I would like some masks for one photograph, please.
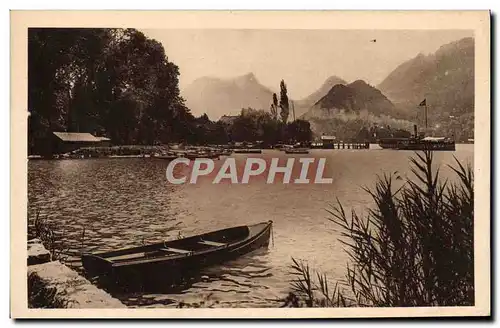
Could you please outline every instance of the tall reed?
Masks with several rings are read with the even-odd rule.
[[[51,260],[57,260],[64,261],[68,256],[68,251],[70,250],[70,246],[66,243],[64,239],[65,234],[64,225],[61,231],[57,231],[55,224],[50,222],[46,217],[41,217],[39,212],[37,212],[35,217],[32,221],[32,224],[28,224],[28,234],[34,237],[39,239],[46,248],[51,254]]]
[[[397,174],[388,174],[378,177],[374,190],[364,189],[373,197],[374,205],[364,217],[353,211],[348,216],[339,200],[329,211],[332,221],[340,230],[340,240],[344,245],[349,258],[345,280],[329,291],[326,276],[312,271],[304,262],[293,259],[292,270],[296,277],[292,282],[292,292],[285,302],[285,306],[364,306],[387,307],[430,306],[460,306],[474,305],[474,249],[473,245],[474,229],[474,199],[473,170],[470,165],[464,166],[455,158],[456,166],[450,166],[458,178],[457,183],[441,179],[439,171],[433,168],[433,152],[424,151],[411,158],[413,179],[406,178],[402,186],[395,189],[395,181],[401,179]]]

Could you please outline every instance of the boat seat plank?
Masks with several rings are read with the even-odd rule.
[[[143,252],[139,252],[141,253],[136,253],[120,255],[111,257],[109,257],[106,259],[113,261],[128,260],[132,259],[141,258],[145,256],[145,253]]]
[[[201,244],[209,245],[211,246],[215,246],[219,247],[227,245],[226,243],[215,242],[213,241],[206,240],[202,240],[198,242]]]
[[[168,247],[164,247],[159,249],[166,252],[171,252],[183,254],[188,254],[192,252],[189,250],[180,249]]]

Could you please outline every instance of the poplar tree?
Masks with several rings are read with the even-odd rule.
[[[273,103],[271,105],[271,114],[274,120],[277,120],[278,116],[278,101],[276,93],[273,93]]]
[[[281,109],[280,114],[282,121],[286,124],[288,119],[289,113],[289,102],[287,94],[287,88],[285,83],[284,80],[281,80],[280,85],[280,103],[279,105]]]

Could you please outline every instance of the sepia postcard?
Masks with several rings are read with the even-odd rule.
[[[289,318],[480,317],[491,316],[490,235],[490,11],[11,11],[11,318]]]

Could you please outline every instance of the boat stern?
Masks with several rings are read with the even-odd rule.
[[[84,253],[82,256],[82,264],[84,269],[87,274],[92,275],[101,275],[109,272],[112,267],[112,263],[109,261],[96,255],[88,253]]]
[[[268,244],[272,231],[273,222],[274,221],[270,220],[269,221],[258,223],[253,225],[249,225],[248,228],[249,232],[248,239],[255,240],[257,244],[264,246]]]

